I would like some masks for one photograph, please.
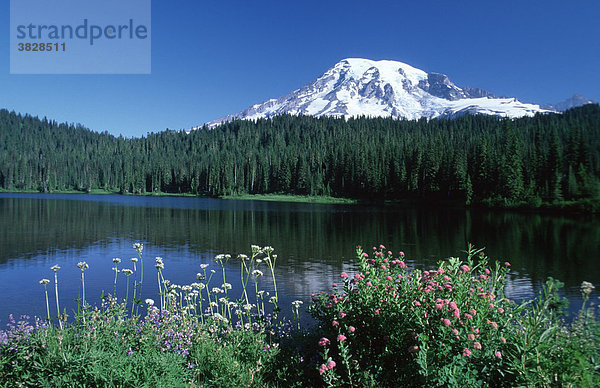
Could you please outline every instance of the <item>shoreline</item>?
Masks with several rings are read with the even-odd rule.
[[[44,193],[36,190],[12,190],[0,189],[0,194],[56,194],[60,195],[69,194],[112,195],[152,197],[182,197],[207,198],[227,200],[259,201],[297,203],[330,204],[361,205],[410,206],[415,206],[429,208],[461,208],[477,210],[510,211],[521,213],[552,215],[591,216],[600,214],[600,202],[589,199],[570,201],[563,201],[559,203],[542,202],[537,206],[528,206],[525,201],[514,205],[509,205],[498,202],[486,201],[476,202],[470,205],[465,205],[459,202],[450,200],[432,201],[410,198],[391,200],[370,200],[325,196],[318,196],[287,194],[251,194],[225,195],[216,197],[205,195],[197,195],[189,193],[142,193],[136,194],[98,189],[93,189],[89,191],[73,190],[61,190]]]

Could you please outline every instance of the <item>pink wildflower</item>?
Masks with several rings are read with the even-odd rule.
[[[495,354],[496,357],[498,358],[502,358],[502,355],[500,351],[496,351]]]
[[[457,308],[455,311],[454,309],[453,316],[456,318],[460,318],[460,312]]]
[[[339,313],[340,318],[344,318],[347,314],[346,313],[342,311],[342,312]]]
[[[339,322],[335,320],[333,322],[332,320],[332,325],[333,327],[337,327],[339,326]]]
[[[370,287],[373,285],[370,281],[365,284]]]
[[[460,268],[460,270],[464,273],[469,271],[470,269],[470,267],[466,265],[462,265]]]
[[[367,256],[368,258],[368,255],[365,251],[365,254],[364,252],[362,256],[366,258]]]
[[[319,372],[320,374],[324,374],[327,370],[327,366],[325,364],[321,364],[319,368]]]
[[[324,337],[323,337],[319,340],[318,344],[323,347],[328,345],[330,344],[330,340]]]
[[[465,357],[469,357],[472,353],[469,349],[465,348],[463,352],[463,356]]]
[[[506,340],[506,338],[502,337],[501,338],[500,336],[500,340],[504,343],[508,342]]]
[[[348,338],[342,334],[339,334],[337,337],[337,341],[340,342],[342,342],[346,340]]]
[[[442,321],[444,325],[449,326],[450,326],[451,322],[449,319],[445,318],[440,321]]]
[[[455,327],[453,330],[452,328],[452,332],[454,335],[458,335],[459,333],[459,332]]]
[[[400,251],[399,254],[401,257],[404,257],[405,255],[403,251]]]
[[[512,266],[511,265],[509,262],[505,262],[504,265],[508,267]]]
[[[465,317],[468,319],[472,320],[473,318],[471,314],[465,313]]]
[[[484,269],[485,274],[489,275],[491,272],[487,267],[486,269]]]
[[[348,274],[346,272],[342,272],[340,275],[341,278],[348,278]]]
[[[471,341],[474,341],[475,339],[475,335],[472,333],[470,333],[467,335],[467,339]]]
[[[478,342],[475,342],[473,345],[474,349],[480,350],[482,349],[482,345]]]
[[[354,326],[349,326],[348,329],[350,333],[354,333],[356,329],[355,328]]]
[[[385,246],[384,245],[380,245],[379,248],[381,249],[385,249]]]
[[[388,281],[393,281],[393,278],[392,277],[388,275],[386,278]]]
[[[337,283],[333,283],[332,285],[333,287],[337,287]]]
[[[498,308],[497,311],[501,314],[503,314],[505,310],[502,308]]]
[[[415,301],[414,304],[416,306],[421,306],[421,303],[419,301]]]
[[[456,310],[457,309],[457,305],[456,302],[453,301],[449,303],[449,308],[453,310]]]
[[[330,370],[336,367],[336,365],[335,361],[331,360],[327,362],[327,369]]]

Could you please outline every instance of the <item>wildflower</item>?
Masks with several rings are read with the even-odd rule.
[[[88,268],[89,268],[88,264],[85,262],[79,262],[77,265],[78,269],[79,268],[83,271]]]
[[[484,269],[485,274],[489,275],[491,272],[487,267],[486,269]]]
[[[156,268],[161,270],[164,269],[164,265],[161,261],[161,263],[156,263],[155,266]]]
[[[404,257],[405,255],[403,251],[400,251],[399,254],[401,257]]]
[[[320,374],[324,374],[327,370],[327,366],[325,364],[321,364],[319,368],[319,372]]]
[[[149,298],[145,300],[145,303],[149,306],[153,306],[154,304],[154,300]]]
[[[133,263],[137,263],[138,262],[138,258],[134,257],[130,259]]]
[[[496,357],[498,358],[502,358],[502,355],[500,351],[496,351],[495,354]]]
[[[256,269],[252,271],[252,275],[256,277],[263,276],[263,272],[257,269]]]
[[[200,268],[204,270],[205,269],[209,267],[209,265],[207,264],[200,264]]]
[[[259,253],[263,251],[262,250],[260,246],[256,245],[251,245],[251,251],[252,249],[253,253],[255,252]]]
[[[297,300],[291,303],[294,308],[298,309],[303,303],[303,301]]]
[[[222,288],[226,290],[228,289],[232,289],[232,285],[229,283],[223,283],[222,286]]]
[[[335,361],[331,360],[330,359],[327,363],[327,369],[330,370],[336,367],[336,365]]]
[[[460,270],[464,273],[468,272],[470,269],[470,267],[466,265],[462,265],[460,268]]]
[[[592,283],[585,281],[583,281],[580,288],[582,293],[588,295],[592,292],[595,287]]]
[[[274,296],[273,296],[269,298],[269,303],[275,304],[276,302],[277,304],[277,298]]]
[[[480,342],[474,342],[473,347],[474,349],[481,350],[482,348],[482,346]]]
[[[345,312],[341,311],[339,314],[340,319],[341,318],[344,318],[347,314]]]
[[[379,248],[383,250],[385,249],[385,246],[384,245],[380,245]]]
[[[442,321],[444,325],[449,326],[451,325],[451,321],[449,319],[445,318],[440,320]]]
[[[333,322],[332,320],[332,325],[333,327],[337,327],[339,326],[339,322],[335,320]]]
[[[354,326],[349,326],[348,329],[350,333],[354,333],[356,329],[355,328]]]
[[[409,353],[414,353],[418,352],[419,348],[417,345],[416,345],[409,347],[408,350]]]
[[[57,265],[55,265],[51,267],[51,270],[55,272],[56,272],[61,268]]]
[[[340,275],[341,278],[348,278],[348,274],[346,272],[342,272]]]
[[[205,280],[206,276],[201,273],[197,273],[196,275],[196,279],[200,281]]]
[[[248,260],[248,256],[244,254],[239,254],[237,257],[238,259],[243,260]]]
[[[143,250],[143,244],[139,243],[134,243],[133,245],[133,249],[137,251],[140,255]]]
[[[463,352],[463,356],[465,357],[469,357],[472,353],[469,349],[465,348]]]
[[[46,278],[42,279],[38,282],[42,285],[45,285],[49,283],[51,281],[48,279],[44,279]]]
[[[119,258],[114,258],[112,259],[113,263],[117,264],[121,263],[121,259]]]
[[[133,274],[133,271],[130,269],[123,269],[122,272],[127,276],[129,276]]]
[[[457,336],[458,336],[459,332],[455,327],[453,330],[452,328],[452,333]]]
[[[500,340],[505,344],[507,342],[505,337],[500,337]]]
[[[498,308],[497,311],[501,314],[502,314],[506,311],[502,308]]]
[[[330,344],[330,340],[324,337],[323,337],[319,340],[318,345],[324,347]]]
[[[388,281],[393,281],[393,278],[392,277],[388,275],[386,278]]]
[[[340,342],[342,342],[346,340],[348,338],[342,334],[339,334],[337,337],[337,341]]]
[[[512,266],[511,265],[509,262],[505,262],[504,265],[508,267]]]

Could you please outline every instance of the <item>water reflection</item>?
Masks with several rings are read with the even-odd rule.
[[[126,262],[134,254],[130,244],[140,241],[146,244],[145,258],[165,257],[166,277],[181,284],[192,282],[201,262],[214,263],[213,256],[218,253],[248,253],[251,244],[270,245],[276,248],[278,255],[278,283],[285,300],[304,299],[307,303],[311,293],[329,289],[341,271],[353,272],[355,245],[369,246],[382,243],[394,250],[403,250],[415,267],[432,267],[440,258],[460,255],[468,242],[484,248],[491,258],[511,261],[513,271],[508,291],[512,298],[530,297],[548,275],[566,282],[568,296],[576,300],[581,280],[600,283],[599,255],[600,223],[596,218],[572,218],[542,215],[457,209],[422,209],[385,206],[326,205],[248,201],[226,201],[211,199],[73,195],[1,194],[0,199],[0,292],[3,302],[0,308],[0,320],[12,313],[40,313],[41,292],[38,279],[51,276],[49,267],[57,263],[62,266],[61,296],[73,300],[79,292],[77,261],[87,260],[91,268],[86,274],[86,295],[112,290],[112,257],[121,257]],[[231,271],[239,268],[231,262]]]

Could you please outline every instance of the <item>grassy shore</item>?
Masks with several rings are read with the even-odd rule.
[[[245,200],[276,201],[274,202],[295,202],[308,203],[331,204],[353,204],[357,203],[357,200],[345,198],[339,198],[328,196],[307,196],[299,195],[277,194],[243,194],[239,195],[222,196],[218,198],[222,199]]]

